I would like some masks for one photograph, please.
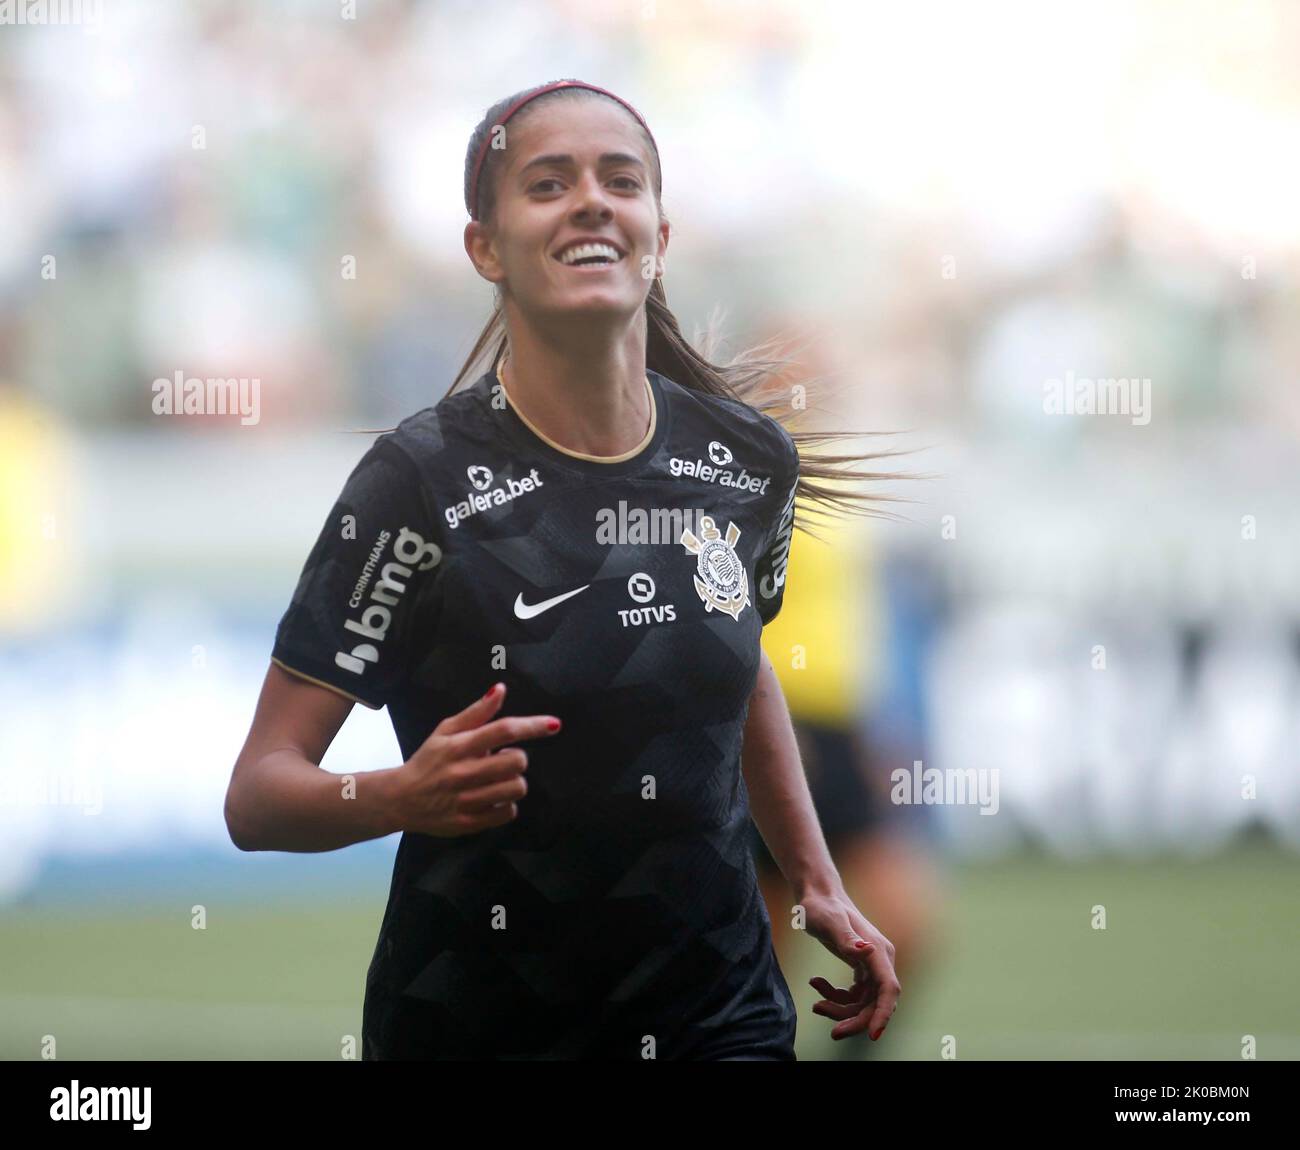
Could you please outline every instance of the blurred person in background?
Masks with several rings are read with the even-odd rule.
[[[81,545],[70,525],[75,510],[78,480],[73,461],[74,440],[61,413],[20,384],[17,372],[21,308],[18,302],[0,297],[0,315],[0,588],[0,636],[19,638],[37,637],[58,618],[63,599],[75,585],[77,564],[68,560],[79,557]]]
[[[896,967],[901,981],[913,989],[916,971],[929,960],[937,923],[942,920],[941,891],[935,864],[907,816],[889,801],[889,765],[906,765],[920,755],[917,745],[904,748],[876,739],[872,720],[891,685],[895,703],[908,669],[890,655],[887,616],[892,603],[868,523],[856,518],[830,517],[814,522],[812,532],[797,532],[789,554],[789,578],[782,613],[763,630],[762,642],[783,688],[817,816],[832,856],[852,900],[870,910],[897,948]],[[786,970],[797,965],[795,898],[755,826],[752,848],[778,954]],[[800,427],[843,427],[844,419],[820,406],[807,411]],[[856,1040],[834,1046],[835,1057],[853,1059],[872,1055],[876,1046]],[[824,979],[812,979],[810,985],[825,994]]]

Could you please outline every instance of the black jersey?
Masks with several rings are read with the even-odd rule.
[[[509,686],[502,714],[554,714],[564,722],[559,734],[528,742],[527,792],[510,824],[454,839],[404,832],[365,991],[362,1058],[715,1058],[763,1046],[793,1058],[795,1007],[775,957],[750,850],[750,815],[741,766],[743,728],[760,661],[760,628],[781,608],[799,457],[786,429],[742,402],[697,393],[651,371],[652,424],[642,444],[620,457],[579,456],[545,438],[517,412],[495,372],[409,418],[374,442],[354,469],[315,543],[276,635],[272,656],[280,666],[375,708],[387,705],[402,754],[408,759],[443,718],[466,707],[499,679]]]

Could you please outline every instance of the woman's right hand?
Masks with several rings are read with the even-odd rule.
[[[517,803],[526,793],[527,753],[518,747],[497,748],[526,739],[552,735],[560,731],[560,720],[552,715],[513,716],[492,720],[504,701],[507,687],[498,682],[488,693],[458,713],[445,718],[395,774],[396,829],[443,837],[459,837],[508,823],[517,817]]]

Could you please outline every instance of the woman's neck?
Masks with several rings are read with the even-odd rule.
[[[645,441],[653,425],[653,399],[646,377],[644,347],[612,349],[608,354],[566,356],[549,347],[512,343],[511,349],[498,374],[515,409],[533,429],[561,448],[578,454],[602,457],[621,456]]]

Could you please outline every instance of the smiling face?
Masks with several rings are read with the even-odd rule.
[[[506,124],[505,164],[483,175],[494,181],[495,201],[487,219],[466,225],[465,247],[481,276],[501,286],[506,306],[534,315],[627,318],[642,309],[655,274],[662,272],[670,225],[660,217],[654,187],[653,155],[642,129],[625,109],[605,98],[545,99]]]

